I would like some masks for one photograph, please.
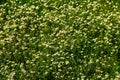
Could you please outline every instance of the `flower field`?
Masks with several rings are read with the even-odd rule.
[[[0,80],[120,80],[120,0],[1,0],[0,5]]]

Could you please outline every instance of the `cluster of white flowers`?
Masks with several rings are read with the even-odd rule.
[[[33,80],[36,79],[46,80],[52,79],[59,80],[78,80],[95,79],[93,80],[100,79],[120,79],[120,71],[119,73],[120,67],[120,57],[119,53],[120,47],[119,45],[120,41],[120,18],[119,3],[112,1],[106,1],[102,2],[102,0],[90,1],[92,0],[83,0],[85,1],[75,0],[45,0],[7,0],[6,3],[0,5],[0,63],[0,79],[16,80],[16,79],[20,80],[29,79]]]

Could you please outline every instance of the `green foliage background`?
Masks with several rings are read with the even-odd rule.
[[[0,80],[88,80],[113,80],[120,80],[120,45],[119,47],[120,41],[120,11],[119,0],[8,0],[5,2],[0,2]]]

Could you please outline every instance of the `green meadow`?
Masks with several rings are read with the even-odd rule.
[[[120,80],[120,0],[0,0],[0,80]]]

